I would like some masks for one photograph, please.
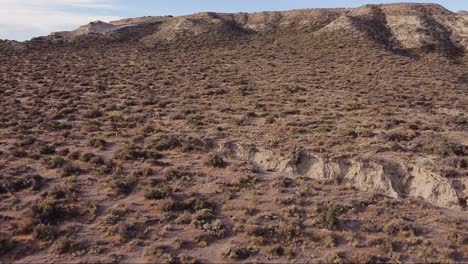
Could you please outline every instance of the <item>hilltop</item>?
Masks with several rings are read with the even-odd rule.
[[[91,23],[73,31],[53,33],[52,37],[71,39],[84,35],[97,34],[110,38],[114,37],[121,38],[129,34],[134,34],[133,29],[144,27],[148,29],[144,34],[138,37],[138,41],[149,45],[164,41],[176,41],[183,38],[204,35],[208,37],[214,34],[226,37],[240,35],[265,34],[310,34],[316,37],[329,34],[337,34],[341,36],[345,34],[366,38],[392,49],[441,49],[451,52],[468,48],[468,18],[464,12],[453,13],[439,5],[433,4],[387,4],[385,5],[368,5],[353,9],[309,9],[280,12],[240,13],[235,14],[205,13],[179,17],[145,17],[115,21],[107,23],[99,21]]]

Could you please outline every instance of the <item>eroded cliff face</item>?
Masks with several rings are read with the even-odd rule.
[[[409,197],[420,198],[437,206],[461,209],[463,205],[461,201],[467,196],[466,190],[459,188],[460,183],[454,180],[443,177],[429,169],[419,161],[402,161],[374,158],[325,158],[306,150],[300,150],[289,155],[280,155],[271,150],[232,143],[227,143],[221,146],[220,151],[254,163],[266,170],[281,172],[293,175],[333,181],[338,184],[345,184],[353,186],[362,191],[376,192],[394,198],[404,198]]]
[[[214,34],[222,36],[230,36],[254,34],[266,34],[300,32],[304,34],[313,34],[318,35],[330,33],[350,34],[360,38],[366,38],[392,49],[402,49],[445,50],[452,54],[457,54],[468,48],[468,16],[464,12],[454,13],[449,11],[438,5],[432,4],[391,4],[387,5],[367,5],[359,8],[349,9],[308,9],[279,12],[239,13],[235,14],[215,13],[202,13],[179,17],[146,17],[120,20],[107,23],[98,21],[85,25],[74,31],[53,33],[54,37],[73,39],[77,37],[92,34],[104,35],[109,37],[113,35],[132,34],[132,28],[144,26],[148,28],[147,32],[139,40],[148,45],[154,45],[162,41],[173,41],[181,38],[204,35],[208,37]]]

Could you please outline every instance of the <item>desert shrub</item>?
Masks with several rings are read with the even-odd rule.
[[[286,177],[282,176],[274,179],[272,185],[277,188],[289,188],[294,186],[295,185],[295,181],[291,178]]]
[[[88,143],[89,146],[95,148],[103,149],[107,146],[107,142],[105,140],[97,138],[92,138],[94,139],[91,139]]]
[[[32,235],[33,235],[33,238],[40,240],[50,241],[55,239],[57,234],[53,226],[49,225],[46,225],[41,223],[41,224],[38,225],[34,227]]]
[[[158,151],[171,150],[182,146],[181,141],[177,136],[171,135],[160,135],[158,138],[153,140],[153,142],[152,147]]]
[[[113,210],[106,213],[103,220],[106,224],[117,224],[121,219],[121,213]]]
[[[307,89],[303,87],[295,85],[296,86],[288,86],[290,85],[286,86],[285,84],[286,87],[285,87],[288,93],[294,93],[303,92],[307,91]]]
[[[135,160],[141,158],[145,158],[145,153],[140,148],[133,145],[128,145],[130,146],[126,146],[118,150],[114,156],[114,158],[124,160]]]
[[[12,149],[10,153],[11,153],[12,156],[18,158],[22,158],[27,156],[27,152],[23,150],[17,149]]]
[[[367,254],[360,254],[354,257],[354,258],[353,262],[357,263],[374,264],[394,263],[399,263],[400,261],[384,256],[371,254],[365,253]]]
[[[47,155],[54,154],[56,150],[55,151],[55,147],[50,145],[44,144],[39,147],[39,153],[45,155]]]
[[[70,209],[59,200],[52,197],[47,197],[47,198],[31,206],[32,219],[44,224],[55,224],[70,215],[71,212]]]
[[[393,220],[395,221],[391,221],[385,225],[384,224],[383,231],[386,233],[390,235],[402,234],[406,236],[418,236],[420,233],[418,229],[411,223],[406,222],[402,220]]]
[[[63,149],[57,152],[57,155],[62,157],[66,157],[69,153],[70,155],[70,150],[66,148],[64,149]]]
[[[341,207],[337,205],[331,204],[332,205],[328,205],[326,209],[322,211],[318,217],[316,224],[317,227],[334,230],[333,229],[339,228],[339,221],[338,217],[342,210],[342,208]]]
[[[202,126],[204,124],[203,121],[204,117],[201,115],[190,115],[186,117],[186,120],[187,124],[192,126],[197,127]]]
[[[45,159],[44,162],[47,167],[47,168],[51,169],[55,169],[63,167],[66,163],[66,160],[63,158],[59,156],[55,156],[55,157]]]
[[[18,244],[19,243],[8,236],[0,233],[0,256],[5,255],[11,253],[17,246]]]
[[[145,194],[145,198],[151,200],[159,200],[167,198],[172,196],[172,188],[168,186],[163,186],[149,191]]]
[[[289,223],[287,224],[282,224],[279,228],[283,238],[287,240],[291,241],[303,235],[304,229],[303,231],[303,226],[299,223]]]
[[[62,168],[62,177],[68,177],[74,175],[78,175],[82,172],[81,168],[75,165],[74,165],[70,162],[68,163],[66,163]]]
[[[146,176],[147,177],[153,175],[154,172],[152,168],[150,167],[145,167],[144,169],[138,170],[133,172],[133,175],[136,177]],[[156,185],[152,185],[153,187],[157,185],[157,183],[154,184]],[[150,179],[152,180],[156,180],[156,181],[159,179]]]
[[[337,239],[336,238],[333,234],[329,234],[322,238],[322,242],[323,246],[328,247],[326,248],[331,248],[336,247],[337,243]]]
[[[43,128],[46,130],[50,131],[54,131],[67,130],[72,128],[72,126],[70,124],[58,122],[59,121],[48,121],[43,124]]]
[[[452,117],[451,122],[453,122],[455,124],[463,127],[464,126],[466,127],[468,124],[468,117],[463,115],[463,114],[459,115],[458,115],[454,117]]]
[[[247,207],[249,208],[245,208],[244,213],[244,214],[250,216],[254,216],[258,214],[261,211],[257,209],[252,207]]]
[[[177,255],[177,256],[171,253],[161,253],[160,256],[162,259],[162,264],[195,264],[199,263],[196,259],[190,256],[181,254]]]
[[[346,253],[341,251],[337,251],[339,252],[332,252],[328,253],[325,257],[325,262],[328,263],[350,263],[347,258]],[[376,264],[378,263],[380,262],[376,262]],[[375,262],[370,262],[373,263]],[[383,262],[386,263],[388,262]],[[365,263],[367,264],[367,262]]]
[[[206,165],[213,167],[219,168],[223,168],[227,166],[226,162],[224,161],[222,157],[217,154],[212,154],[205,162]]]
[[[77,242],[72,240],[68,238],[60,238],[59,240],[55,241],[50,250],[54,253],[61,254],[71,253],[82,252],[86,252],[89,246],[88,243],[84,242]]]
[[[153,175],[154,172],[152,168],[150,167],[145,167],[142,171],[142,175],[145,176],[149,176]]]
[[[126,242],[132,239],[137,238],[143,235],[144,227],[144,225],[140,222],[132,220],[124,223],[121,223],[118,228],[118,233],[122,241]]]
[[[92,157],[89,161],[89,163],[96,165],[105,165],[105,161],[103,157],[99,156],[96,156]]]
[[[178,180],[178,179],[185,180],[190,180],[193,176],[194,175],[190,172],[174,169],[168,169],[170,170],[166,170],[164,174],[166,179],[169,181]]]
[[[28,136],[28,137],[25,138],[19,142],[14,145],[22,147],[26,146],[29,146],[35,143],[37,140],[36,138]]]
[[[284,248],[278,245],[277,245],[270,247],[268,250],[271,255],[279,257],[284,255],[285,253],[285,252]]]
[[[256,118],[257,116],[257,115],[254,111],[250,111],[246,113],[246,117],[251,118]]]
[[[98,172],[102,174],[111,174],[112,172],[119,173],[122,169],[119,167],[122,165],[118,165],[112,160],[108,160],[103,162],[105,163],[97,169]]]
[[[430,134],[426,134],[413,140],[413,148],[415,151],[445,156],[453,155],[460,156],[468,156],[468,151],[464,145],[460,143],[444,137],[440,135],[432,133]]]
[[[158,204],[159,207],[162,211],[167,212],[171,211],[174,212],[189,210],[190,209],[188,205],[185,203],[177,200],[173,197],[169,197],[171,198],[164,199],[159,201]]]
[[[73,197],[73,195],[77,193],[77,190],[72,187],[68,186],[54,186],[48,190],[40,195],[45,198],[50,197],[51,197],[55,199],[60,199]]]
[[[364,221],[361,226],[361,229],[366,232],[372,233],[381,232],[383,229],[384,228],[380,225],[374,222],[370,221]]]
[[[397,131],[392,131],[385,134],[384,135],[384,139],[388,141],[397,142],[405,141],[409,141],[416,137],[416,133],[412,130],[395,130]]]
[[[193,215],[193,220],[196,221],[203,221],[207,222],[216,219],[216,217],[213,211],[214,210],[208,209],[203,209],[195,213],[194,217]]]
[[[187,264],[199,264],[200,262],[195,258],[194,257],[182,254],[177,255],[178,261],[174,263]]]
[[[273,124],[275,121],[275,117],[271,116],[269,117],[267,117],[265,121],[266,124]]]
[[[159,159],[163,157],[163,155],[155,150],[152,149],[148,150],[144,150],[138,147],[133,145],[129,145],[118,150],[114,156],[114,158],[122,160],[127,160],[148,159]]]
[[[234,260],[244,260],[248,258],[257,254],[258,253],[258,249],[251,247],[232,246],[227,249],[227,251],[223,253],[223,256]]]
[[[116,194],[121,195],[127,195],[131,193],[133,189],[135,184],[135,180],[127,177],[117,177],[112,180],[111,187],[115,190]]]
[[[251,86],[247,85],[243,85],[238,88],[238,92],[241,96],[245,96],[248,95],[254,90]]]
[[[156,255],[162,258],[161,264],[195,264],[200,263],[194,258],[190,256],[182,254],[176,255],[164,251],[168,251],[165,249],[160,249],[160,248],[154,250]]]
[[[197,198],[191,202],[191,208],[196,211],[200,211],[206,209],[215,210],[216,206],[216,205],[208,201],[203,198]]]
[[[203,210],[204,209],[209,209],[214,211],[216,207],[216,204],[207,201],[203,198],[192,198],[180,201],[175,199],[173,198],[175,197],[171,197],[162,200],[158,203],[163,207],[161,209],[164,211],[175,211],[173,212],[182,211],[190,211],[194,212]]]
[[[192,222],[192,218],[190,214],[191,213],[185,212],[181,214],[175,219],[175,223],[179,225],[190,224]]]
[[[286,110],[282,112],[281,111],[281,116],[295,115],[299,115],[300,114],[300,110],[296,109],[289,109],[291,110]]]
[[[452,157],[448,158],[445,158],[443,162],[449,166],[460,169],[467,169],[468,167],[468,156],[467,158],[461,157]]]
[[[199,229],[206,231],[206,232],[219,238],[225,236],[227,232],[226,229],[222,223],[221,220],[217,219],[216,218],[212,210],[210,209],[203,209],[199,211],[198,211],[193,218],[192,224]]]
[[[192,109],[182,109],[172,114],[170,117],[171,120],[181,120],[185,119],[185,117],[191,114],[196,114],[197,112],[196,110]]]
[[[78,160],[81,154],[79,151],[73,151],[75,152],[71,152],[68,156],[71,160]]]
[[[216,219],[216,220],[208,222],[200,222],[198,221],[193,224],[200,229],[201,229],[216,237],[220,238],[224,237],[227,233],[227,231],[225,227],[220,219]]]
[[[235,187],[238,191],[239,190],[242,188],[249,188],[253,187],[254,184],[258,182],[258,178],[256,174],[249,173],[249,174],[242,175],[237,177],[233,180],[229,182],[227,182],[223,183],[227,186],[231,187]]]
[[[288,216],[289,217],[293,217],[298,218],[304,215],[305,214],[305,210],[304,209],[300,207],[295,205],[292,205],[282,209],[281,212]]]
[[[201,140],[197,138],[187,137],[182,142],[182,147],[181,145],[182,150],[188,152],[188,151],[199,150],[203,150],[206,146],[207,144]]]
[[[64,108],[59,111],[55,116],[55,117],[59,117],[56,119],[60,119],[77,111],[77,109],[72,107],[68,108]]]
[[[83,117],[86,118],[97,118],[102,116],[103,115],[101,111],[94,109],[90,110],[89,110],[83,113]]]
[[[273,237],[277,232],[275,227],[271,226],[267,226],[253,225],[255,226],[251,226],[246,229],[247,233],[247,234],[259,237]]]
[[[275,198],[275,202],[282,205],[290,205],[297,204],[298,200],[297,196],[295,195],[291,195],[289,196],[288,196],[280,198]]]
[[[86,152],[81,154],[79,159],[81,160],[79,161],[88,162],[94,157],[95,157],[95,154],[90,152]]]
[[[0,193],[3,192],[17,192],[28,188],[33,187],[33,190],[39,190],[43,179],[41,176],[37,175],[28,175],[22,177],[10,179],[5,180],[4,182],[0,184]]]

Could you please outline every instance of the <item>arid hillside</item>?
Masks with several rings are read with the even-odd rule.
[[[180,17],[139,17],[107,23],[96,21],[69,32],[58,32],[26,42],[0,41],[0,261],[35,263],[50,262],[201,263],[248,262],[286,263],[361,263],[418,262],[459,263],[468,262],[468,55],[468,15],[464,12],[454,13],[434,4],[365,5],[354,9],[311,9],[275,12],[225,14],[203,13]]]

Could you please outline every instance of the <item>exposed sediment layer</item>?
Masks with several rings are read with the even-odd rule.
[[[438,206],[452,208],[461,208],[460,201],[462,194],[456,187],[454,180],[443,177],[426,168],[420,164],[406,164],[388,159],[344,158],[325,158],[306,150],[301,150],[286,156],[277,154],[273,151],[253,146],[248,146],[231,143],[225,143],[220,150],[241,159],[251,161],[265,169],[318,179],[331,180],[339,184],[347,184],[353,186],[362,191],[374,191],[395,198],[417,197]]]

